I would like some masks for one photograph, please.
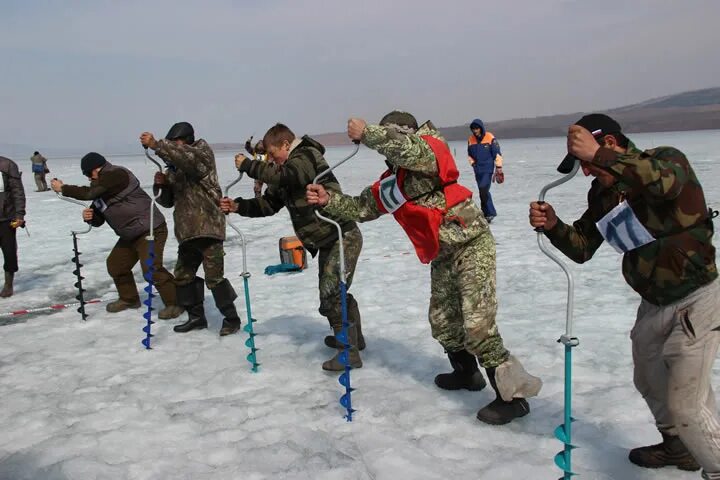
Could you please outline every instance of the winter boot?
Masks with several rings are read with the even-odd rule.
[[[486,387],[486,383],[480,370],[479,370],[476,357],[463,349],[457,352],[447,352],[448,357],[453,368],[453,372],[449,373],[440,374],[435,377],[435,383],[439,388],[447,390],[455,390],[464,389],[472,391],[479,391]]]
[[[663,438],[663,442],[659,444],[632,449],[629,454],[629,460],[636,465],[647,468],[659,468],[667,466],[676,466],[679,470],[695,471],[699,470],[700,466],[678,436],[674,436],[661,432]]]
[[[221,283],[214,287],[211,291],[217,307],[224,316],[222,326],[219,333],[220,336],[226,336],[237,332],[240,328],[241,323],[234,304],[237,295],[229,281],[225,278]]]
[[[178,333],[184,333],[196,329],[200,329],[207,328],[207,322],[204,311],[204,283],[203,279],[199,277],[195,277],[193,281],[187,285],[177,286],[177,297],[178,305],[184,308],[188,314],[188,320],[181,324],[175,326],[173,330]]]
[[[496,399],[478,411],[477,415],[477,419],[485,423],[493,425],[504,425],[515,419],[527,415],[530,411],[529,405],[526,399],[522,398],[514,398],[510,401],[503,400],[498,389],[495,377],[496,367],[486,369],[487,376],[492,387],[496,394]]]
[[[186,310],[182,307],[177,305],[167,305],[158,312],[158,318],[164,320],[172,319],[177,317],[182,314]]]
[[[357,302],[349,295],[348,310],[348,321],[355,324],[358,335],[358,348],[360,351],[364,350],[366,346],[361,326],[361,318]],[[331,348],[337,349],[338,345],[334,335],[329,335],[324,338],[325,345]]]
[[[0,293],[0,297],[6,298],[12,296],[14,292],[13,291],[14,272],[9,272],[5,271],[5,282],[3,287]]]
[[[109,303],[106,306],[106,311],[110,313],[115,313],[123,311],[127,309],[135,309],[140,308],[141,304],[138,297],[136,300],[130,301],[119,299]]]
[[[358,335],[355,325],[348,327],[348,339],[350,346],[348,350],[348,359],[349,363],[352,368],[362,368],[362,361],[357,347]],[[337,349],[336,356],[322,363],[322,369],[328,371],[334,371],[339,372],[344,371],[345,367],[340,361],[340,356],[343,350],[343,347]],[[333,329],[336,336],[342,331],[342,325],[334,324]]]

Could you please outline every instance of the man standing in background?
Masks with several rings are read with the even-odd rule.
[[[0,293],[0,297],[9,297],[13,295],[13,287],[14,275],[18,270],[18,265],[16,231],[17,227],[24,227],[25,205],[25,195],[20,172],[16,163],[8,158],[0,157],[0,245],[2,249],[4,260],[4,285]]]
[[[503,161],[499,144],[492,133],[486,131],[482,120],[476,119],[469,125],[472,133],[468,140],[468,161],[473,168],[479,191],[482,212],[489,224],[497,215],[490,192],[490,188],[493,181],[499,184],[504,183],[504,175],[502,167]]]
[[[47,159],[43,156],[36,150],[31,158],[32,165],[32,169],[37,189],[38,192],[50,190],[47,185],[46,178],[45,179],[46,174],[50,172],[47,166]]]

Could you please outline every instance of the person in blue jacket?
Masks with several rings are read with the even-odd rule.
[[[503,161],[499,144],[493,134],[486,131],[482,120],[476,119],[471,122],[470,128],[472,133],[468,140],[468,161],[473,168],[479,191],[482,211],[489,224],[495,218],[497,214],[490,192],[492,181],[500,184],[504,182],[504,174],[502,168]]]

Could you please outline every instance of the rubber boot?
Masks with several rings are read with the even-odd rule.
[[[358,336],[358,348],[360,351],[364,350],[366,346],[364,337],[362,333],[361,317],[357,302],[353,297],[349,296],[348,307],[348,321],[356,325]],[[337,349],[338,345],[334,335],[329,335],[324,338],[325,345],[331,348]]]
[[[117,313],[129,309],[135,309],[140,308],[141,304],[139,298],[132,300],[125,300],[121,298],[112,302],[111,302],[106,305],[106,311],[109,313]]]
[[[362,368],[362,361],[357,347],[356,347],[358,339],[357,329],[353,325],[348,327],[348,340],[350,345],[348,357],[349,364],[353,368]],[[345,370],[345,366],[340,361],[340,356],[343,350],[342,348],[338,348],[335,356],[322,364],[322,369],[328,371],[333,371],[340,372]],[[337,335],[342,331],[342,324],[334,324],[333,329],[336,335]]]
[[[14,292],[13,290],[14,272],[7,272],[6,270],[4,277],[5,282],[3,287],[0,293],[0,297],[6,298],[12,296]]]
[[[477,415],[477,419],[485,423],[493,425],[503,425],[508,423],[515,419],[527,415],[530,411],[529,405],[526,399],[522,398],[514,398],[508,402],[503,400],[498,389],[495,377],[495,367],[486,369],[488,379],[493,389],[496,393],[496,399],[478,411]]]
[[[481,372],[479,370],[476,357],[463,349],[456,352],[447,352],[450,363],[453,368],[453,372],[449,373],[440,374],[435,377],[435,383],[439,388],[447,390],[455,390],[464,389],[472,391],[479,391],[486,387],[486,383]]]
[[[187,285],[177,286],[177,297],[178,305],[185,308],[188,314],[188,320],[181,324],[175,326],[173,330],[178,333],[184,333],[196,329],[200,329],[207,328],[207,322],[204,311],[204,280],[199,277],[195,277],[193,281]]]
[[[223,281],[211,290],[215,303],[217,307],[223,315],[223,323],[219,333],[220,336],[226,336],[237,332],[240,328],[241,323],[234,304],[237,295],[228,279],[223,279]]]
[[[678,436],[674,436],[661,432],[663,438],[663,442],[659,444],[632,449],[629,454],[629,460],[634,464],[646,468],[659,468],[669,466],[676,466],[679,470],[694,471],[700,470],[700,466]]]

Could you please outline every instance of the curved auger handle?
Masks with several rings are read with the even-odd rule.
[[[569,342],[572,337],[572,317],[574,297],[574,280],[571,272],[567,266],[545,243],[544,229],[540,227],[536,228],[538,245],[541,251],[558,265],[563,270],[567,277],[568,285],[566,319],[566,331],[561,340],[566,337]],[[547,191],[572,179],[579,169],[580,163],[576,162],[571,172],[561,178],[550,183],[543,187],[538,197],[538,203],[543,204]],[[577,338],[573,341],[577,342]]]
[[[241,276],[245,277],[249,277],[250,275],[247,269],[247,244],[246,239],[242,231],[233,223],[229,220],[227,220],[227,225],[231,227],[239,236],[241,241],[241,245],[243,257],[243,270]],[[225,196],[230,197],[229,193],[232,187],[239,183],[243,177],[243,172],[239,172],[239,176],[225,187]]]
[[[81,201],[68,197],[63,196],[60,192],[56,192],[56,196],[62,200],[72,203],[76,204],[86,209],[91,207],[91,205],[87,205]],[[89,233],[92,229],[92,225],[88,221],[87,224],[88,226],[86,230],[71,230],[71,234],[77,235],[81,235]]]

